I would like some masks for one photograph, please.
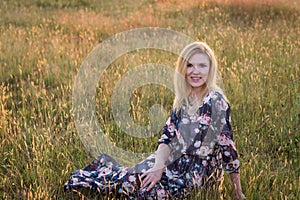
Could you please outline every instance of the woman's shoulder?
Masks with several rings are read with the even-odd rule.
[[[225,100],[227,99],[225,95],[224,95],[222,91],[214,90],[210,90],[204,99],[204,101],[207,100]]]
[[[218,102],[222,102],[222,104],[227,104],[229,107],[229,103],[226,97],[222,91],[214,90],[210,90],[207,95],[203,100],[203,104],[207,104],[207,103],[211,105],[213,102],[218,103]]]

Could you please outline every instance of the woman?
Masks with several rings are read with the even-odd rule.
[[[110,156],[102,154],[88,166],[82,170],[78,170],[72,174],[69,180],[65,185],[66,190],[81,187],[88,187],[107,194],[112,192],[133,199],[152,199],[183,198],[196,188],[206,188],[210,187],[223,177],[223,164],[226,170],[230,175],[234,188],[235,194],[238,199],[245,199],[240,183],[238,155],[234,144],[230,120],[230,109],[225,96],[220,88],[216,85],[217,73],[217,63],[213,52],[208,45],[202,42],[194,42],[185,47],[178,59],[174,80],[175,88],[175,98],[172,113],[162,130],[162,135],[158,142],[158,147],[156,152],[142,162],[131,168],[127,168],[122,166]]]

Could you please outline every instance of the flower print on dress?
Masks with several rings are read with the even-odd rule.
[[[164,139],[168,139],[168,136],[166,134],[162,134],[161,139],[163,140]]]
[[[210,148],[207,146],[201,146],[200,148],[196,150],[196,154],[200,156],[207,156],[210,152]]]
[[[238,172],[238,170],[240,166],[240,161],[237,159],[235,159],[235,160],[231,162],[226,165],[226,172],[229,173],[234,172]]]
[[[171,170],[167,170],[166,172],[166,176],[171,180],[175,180],[178,179],[179,175],[178,176],[178,171]]]
[[[109,175],[111,172],[112,174],[112,172],[111,168],[105,166],[101,168],[98,170],[98,177],[101,177]]]
[[[202,118],[197,114],[195,114],[191,116],[190,119],[192,123],[197,122]]]
[[[237,159],[232,162],[233,168],[238,169],[240,166],[240,161]]]
[[[222,98],[221,100],[217,100],[215,106],[216,106],[216,110],[217,112],[226,111],[228,108],[228,103]]]
[[[190,174],[191,173],[186,173],[185,177],[187,180],[191,179]]]
[[[215,167],[217,163],[216,158],[214,157],[212,157],[211,163],[210,163],[212,167]]]
[[[127,173],[127,171],[128,170],[124,169],[119,173],[119,179],[123,178]]]
[[[182,145],[185,143],[184,139],[179,131],[177,132],[176,133],[176,134],[179,144],[183,144]]]
[[[89,183],[85,181],[80,181],[82,182],[78,182],[78,186],[79,185],[83,187],[90,187],[90,184]]]
[[[113,165],[113,163],[111,162],[107,162],[106,166],[107,164],[107,167],[112,167]]]
[[[211,99],[211,93],[210,93],[206,95],[203,99],[202,105],[205,104],[209,104]]]
[[[165,190],[162,188],[158,188],[157,191],[157,198],[158,200],[162,200],[167,198],[167,194]]]
[[[230,157],[230,155],[231,155],[229,151],[224,151],[224,155],[228,157]]]
[[[129,176],[128,180],[130,181],[128,182],[132,182],[136,181],[136,177],[134,175],[130,175],[132,176]]]
[[[124,183],[123,181],[123,186],[127,191],[128,192],[133,192],[135,189],[133,185],[127,181],[125,181]]]
[[[86,177],[90,177],[91,176],[91,172],[90,172],[83,170],[80,169],[79,171],[78,169],[79,175],[82,175]]]
[[[171,123],[167,124],[168,128],[168,131],[172,133],[173,131],[174,133],[175,127],[174,123],[169,122]]]
[[[200,129],[199,128],[195,128],[194,131],[196,134],[200,132]]]
[[[194,142],[194,146],[195,148],[199,148],[201,146],[201,142],[202,141],[198,140]]]
[[[231,141],[227,136],[226,138],[226,135],[222,133],[223,134],[218,135],[217,138],[218,144],[224,146],[228,146],[232,143],[232,139]]]
[[[186,142],[185,141],[182,145],[181,152],[183,154],[185,154],[188,146]]]
[[[202,164],[205,168],[208,164],[207,160],[203,160],[202,163]]]
[[[203,182],[203,175],[201,174],[197,174],[199,173],[195,174],[194,178],[193,179],[194,184],[197,186],[202,186]]]
[[[181,120],[183,124],[189,124],[190,122],[190,120],[186,118],[184,118]]]
[[[200,118],[200,123],[205,125],[209,126],[211,122],[211,119],[209,115],[205,113],[206,114],[201,115]]]
[[[148,167],[152,168],[154,166],[154,162],[152,161],[147,161],[147,163]]]

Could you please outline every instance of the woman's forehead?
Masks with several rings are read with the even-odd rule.
[[[199,62],[204,63],[209,63],[210,61],[210,60],[207,54],[203,53],[197,53],[193,54],[189,59],[188,62],[193,63],[201,63]]]

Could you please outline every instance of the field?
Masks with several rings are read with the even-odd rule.
[[[242,165],[240,172],[243,190],[248,199],[300,199],[300,187],[299,149],[300,131],[300,69],[299,65],[300,45],[300,5],[298,0],[243,0],[205,0],[201,1],[157,0],[128,1],[104,0],[100,1],[76,0],[18,0],[14,1],[4,0],[0,2],[0,169],[0,199],[93,199],[101,197],[87,191],[64,193],[63,186],[71,172],[90,163],[93,158],[80,139],[73,117],[72,100],[72,92],[75,78],[83,61],[96,46],[115,34],[136,28],[151,27],[159,27],[177,31],[187,35],[194,39],[208,43],[215,50],[223,80],[223,86],[230,102],[235,141],[239,152]],[[148,63],[159,63],[174,67],[176,60],[176,55],[153,49],[146,49],[126,54],[117,59],[104,71],[99,82],[95,101],[98,119],[105,134],[119,147],[131,152],[151,152],[155,150],[159,133],[145,139],[131,137],[125,134],[114,121],[110,102],[113,91],[119,79],[136,66]],[[168,88],[153,84],[136,88],[131,98],[129,111],[135,123],[144,125],[149,123],[148,109],[155,104],[162,104],[169,113],[172,106],[173,94]],[[225,179],[217,193],[199,191],[192,195],[191,199],[233,199],[229,176],[225,174]]]

